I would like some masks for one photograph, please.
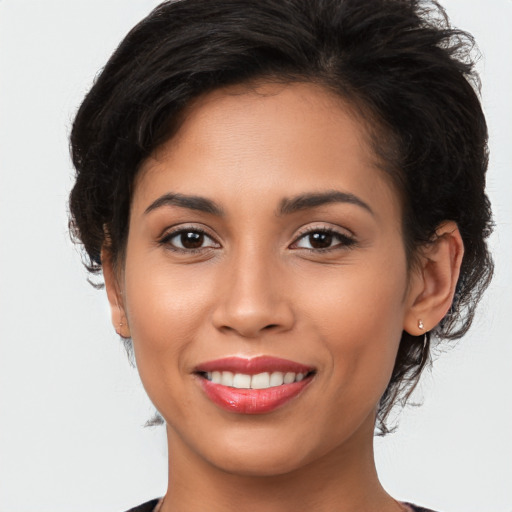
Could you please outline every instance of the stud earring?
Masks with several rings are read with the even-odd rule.
[[[418,328],[422,330],[424,329],[424,325],[422,320],[420,319],[418,322]]]

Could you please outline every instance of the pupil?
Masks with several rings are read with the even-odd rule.
[[[189,249],[200,248],[203,244],[204,240],[204,236],[202,233],[192,232],[186,232],[181,234],[181,242],[184,247]]]
[[[332,234],[327,233],[323,233],[314,233],[309,236],[310,243],[312,247],[317,249],[326,248],[330,247],[332,243]]]

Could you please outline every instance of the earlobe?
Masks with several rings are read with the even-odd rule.
[[[110,252],[107,248],[102,248],[101,255],[101,259],[106,292],[110,306],[112,323],[117,334],[124,338],[131,338],[130,331],[124,306],[124,302],[122,292],[114,266]]]
[[[404,330],[413,335],[418,336],[433,329],[442,319],[450,309],[459,275],[464,251],[463,241],[456,223],[452,221],[448,221],[441,224],[436,231],[436,238],[422,249],[419,258],[420,263],[412,273],[408,296],[408,308],[404,320]]]

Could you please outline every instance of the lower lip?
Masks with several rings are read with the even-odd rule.
[[[282,406],[297,396],[308,386],[312,379],[312,375],[300,381],[264,389],[240,389],[216,384],[204,378],[200,377],[200,382],[206,394],[215,404],[228,411],[241,414],[261,414],[270,412]]]

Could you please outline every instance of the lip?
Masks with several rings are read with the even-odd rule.
[[[314,374],[314,368],[293,361],[267,356],[261,356],[249,359],[237,357],[230,357],[207,362],[198,365],[195,370],[198,381],[206,395],[212,402],[227,411],[240,414],[262,414],[271,412],[284,405],[300,394],[312,382]],[[287,372],[302,373],[307,376],[301,381],[263,389],[240,389],[215,383],[205,378],[200,374],[214,371],[227,371],[252,375],[265,372]]]

